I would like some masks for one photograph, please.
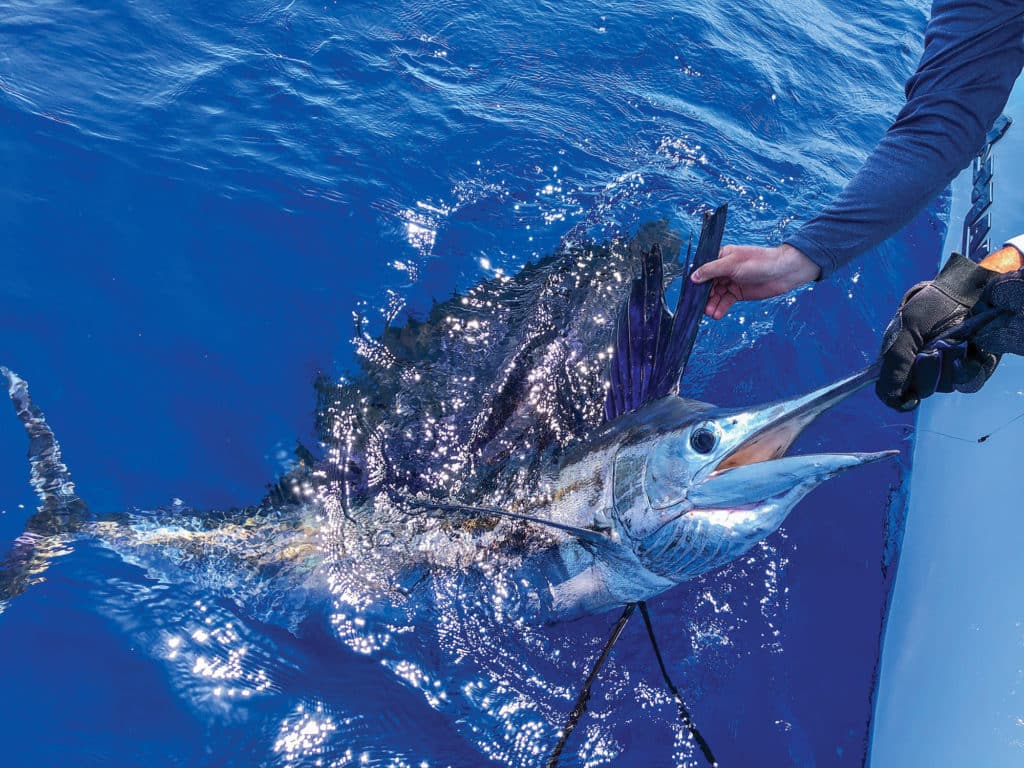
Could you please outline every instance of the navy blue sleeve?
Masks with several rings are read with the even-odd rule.
[[[822,278],[897,232],[939,194],[982,148],[987,132],[1003,110],[1014,83],[1024,64],[1024,0],[934,0],[931,19],[926,29],[924,53],[918,69],[906,84],[907,103],[857,174],[826,209],[785,240],[822,268]]]

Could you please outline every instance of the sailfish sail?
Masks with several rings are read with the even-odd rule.
[[[727,205],[723,205],[705,216],[696,252],[686,265],[683,283],[674,314],[668,311],[664,296],[664,270],[660,245],[654,244],[644,253],[640,273],[633,280],[629,297],[618,316],[612,362],[609,373],[609,387],[605,404],[605,420],[609,421],[648,402],[675,392],[690,355],[710,289],[710,283],[694,284],[689,278],[693,271],[717,257],[720,249],[727,215]]]

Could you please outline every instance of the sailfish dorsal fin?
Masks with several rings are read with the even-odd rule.
[[[609,421],[650,401],[675,392],[690,355],[710,289],[710,283],[696,285],[689,278],[694,270],[718,256],[727,214],[727,205],[722,205],[713,213],[705,215],[696,253],[686,266],[681,290],[675,313],[669,312],[665,300],[664,273],[661,248],[656,243],[643,254],[640,273],[633,279],[629,296],[618,317],[614,339],[614,348],[609,373],[609,386],[605,403],[605,420]]]

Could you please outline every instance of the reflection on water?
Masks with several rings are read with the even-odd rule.
[[[284,766],[291,766],[319,758],[327,752],[325,745],[340,725],[335,720],[319,701],[311,706],[299,704],[291,716],[282,721],[277,739],[273,746],[273,751],[281,756]],[[343,758],[350,763],[353,759],[354,755],[349,750]],[[346,762],[332,762],[336,765],[342,765]],[[318,760],[316,764],[323,764],[323,760]],[[362,760],[364,764],[368,761]]]

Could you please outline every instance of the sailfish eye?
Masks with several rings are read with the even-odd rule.
[[[694,429],[691,433],[690,438],[690,444],[694,451],[701,454],[709,454],[714,450],[718,442],[718,434],[709,424],[702,424]]]

